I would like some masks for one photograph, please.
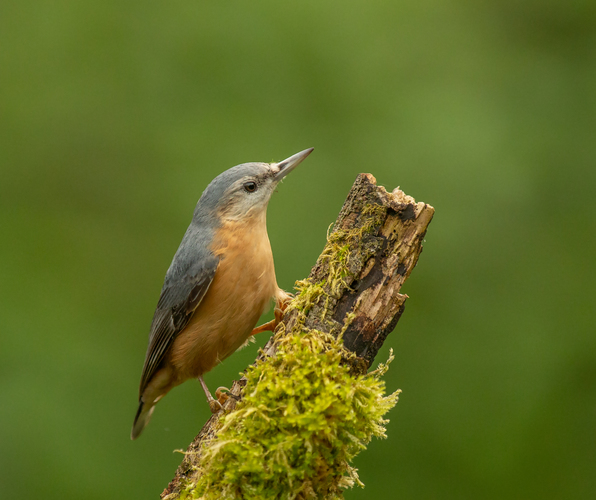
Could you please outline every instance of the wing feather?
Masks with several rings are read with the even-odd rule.
[[[175,269],[168,272],[154,315],[150,331],[149,342],[142,374],[139,395],[141,396],[147,385],[160,367],[171,344],[176,337],[186,326],[207,292],[215,275],[219,259],[213,257],[191,266],[186,270]]]

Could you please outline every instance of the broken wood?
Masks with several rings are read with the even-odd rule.
[[[377,184],[372,174],[359,174],[333,227],[326,246],[307,279],[297,283],[297,294],[284,315],[282,322],[284,331],[315,330],[342,336],[344,347],[357,355],[346,361],[355,373],[362,374],[367,371],[388,335],[395,327],[403,311],[407,295],[400,294],[401,287],[417,263],[426,231],[434,213],[434,207],[415,200],[396,188],[391,194]],[[199,473],[197,467],[203,447],[216,435],[220,413],[210,418],[190,445],[174,478],[161,495],[162,500],[176,500],[187,485],[196,482]],[[234,382],[230,392],[233,396],[224,403],[224,413],[234,411],[246,382],[245,378]],[[276,353],[276,336],[273,336],[261,352],[259,360]]]

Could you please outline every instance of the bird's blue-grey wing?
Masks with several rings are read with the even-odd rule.
[[[188,256],[184,246],[185,238],[167,274],[153,319],[150,331],[149,342],[140,383],[140,394],[141,396],[147,385],[162,363],[174,339],[186,326],[207,292],[216,272],[219,259],[207,252],[198,252],[204,255]]]

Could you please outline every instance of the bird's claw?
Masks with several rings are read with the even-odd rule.
[[[275,319],[274,321],[276,327],[282,321],[284,313],[284,311],[287,307],[287,304],[283,304],[283,309],[281,308],[276,307],[274,310],[274,315]]]
[[[230,396],[226,393],[229,393],[229,389],[228,389],[224,387],[218,387],[215,392],[215,397],[218,402],[222,405],[226,402],[229,397]]]
[[[239,401],[240,397],[237,396],[232,393],[231,392],[228,388],[224,387],[218,387],[216,390],[215,394],[218,402],[222,405],[230,398],[235,399],[233,400]]]
[[[283,318],[284,313],[288,306],[290,299],[293,295],[284,292],[286,296],[284,300],[280,299],[276,300],[276,304],[274,310],[274,319],[260,326],[253,329],[250,335],[255,335],[262,332],[267,331],[275,331],[276,327],[280,324]]]
[[[209,401],[209,406],[212,414],[215,414],[222,410],[223,408],[222,404],[217,400],[213,399]]]

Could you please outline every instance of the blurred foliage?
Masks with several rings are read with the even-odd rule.
[[[157,498],[182,458],[171,450],[187,446],[209,414],[198,383],[184,383],[161,402],[146,433],[134,444],[129,438],[149,326],[164,275],[203,188],[219,172],[241,162],[279,160],[312,145],[316,151],[280,186],[269,207],[269,228],[280,285],[287,289],[307,274],[323,246],[326,232],[358,172],[372,172],[389,190],[397,186],[437,209],[418,268],[406,285],[407,309],[380,358],[393,346],[397,357],[387,380],[389,390],[404,389],[400,403],[389,415],[388,440],[373,442],[356,464],[367,489],[347,492],[347,498],[486,499],[590,498],[596,495],[596,342],[593,312],[596,234],[596,3],[587,0],[407,2],[386,0],[281,2],[21,1],[0,2],[0,417],[0,490],[5,498]],[[212,387],[227,385],[254,357],[260,342],[234,355],[205,378]]]

